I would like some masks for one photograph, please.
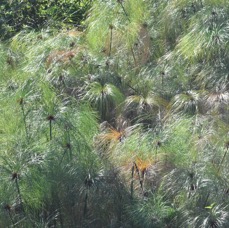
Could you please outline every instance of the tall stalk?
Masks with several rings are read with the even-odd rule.
[[[164,86],[164,82],[165,72],[163,70],[161,73],[161,90],[163,91]]]
[[[143,195],[144,192],[143,189],[143,180],[141,178],[138,166],[137,166],[136,162],[134,162],[134,166],[138,176],[140,187]]]
[[[161,141],[158,140],[156,143],[156,154],[155,159],[157,163],[157,158],[159,146],[160,148],[162,144]]]
[[[21,209],[23,214],[25,215],[25,212],[23,204],[22,197],[19,184],[18,179],[19,181],[19,174],[15,172],[15,173],[12,174],[12,179],[15,183],[18,195],[19,203]]]
[[[218,172],[219,172],[221,167],[224,162],[226,156],[229,148],[229,143],[226,143],[226,149],[222,159],[220,163],[218,168]]]
[[[125,15],[129,21],[130,21],[129,17],[127,13],[123,4],[123,0],[117,0],[117,2],[121,5],[121,9],[122,8]]]
[[[52,139],[52,120],[50,118],[49,122],[50,136],[50,142]]]
[[[67,141],[66,145],[65,145],[68,150],[69,150],[70,158],[72,161],[72,151],[71,140],[70,131],[70,127],[66,126],[65,129],[67,133]]]
[[[70,157],[69,161],[73,160],[72,159],[72,155],[71,144],[70,143],[66,143],[64,152],[59,164],[60,166],[64,158],[65,154],[67,154],[68,150],[69,151],[69,155]]]
[[[117,0],[117,1],[120,5],[123,10],[123,11],[129,22],[130,22],[130,19],[123,4],[123,0]],[[136,68],[137,66],[137,62],[136,57],[132,46],[131,48],[131,52],[134,60],[135,66]]]
[[[101,101],[102,99],[101,104],[101,118],[103,122],[105,119],[104,120],[105,116],[105,110],[103,110],[104,108],[104,103],[103,105],[104,99],[104,92],[102,89],[101,95],[102,93]]]
[[[131,51],[134,61],[135,67],[137,67],[137,62],[136,57],[134,52],[133,47],[131,47]]]
[[[7,204],[7,205],[4,206],[4,208],[7,212],[10,218],[11,224],[12,222],[12,228],[14,226],[14,222],[11,214],[11,206]]]
[[[29,140],[28,131],[27,127],[26,118],[24,106],[24,102],[23,98],[20,98],[18,102],[19,102],[22,112],[24,125],[25,129],[26,136],[27,140]]]
[[[88,199],[89,191],[91,187],[93,184],[93,180],[91,178],[90,173],[87,178],[86,178],[84,183],[86,187],[86,192],[84,200],[84,204],[83,217],[85,218],[87,214],[88,208]]]
[[[88,190],[87,188],[85,197],[84,202],[84,208],[83,212],[85,213],[83,213],[84,217],[87,215],[87,211],[88,205],[87,207],[88,199]]]
[[[131,199],[133,199],[134,189],[133,190],[134,176],[134,172],[135,166],[133,163],[131,171],[131,185],[130,189],[131,193]]]
[[[110,30],[110,40],[109,53],[108,55],[110,58],[111,54],[112,48],[112,44],[113,40],[112,42],[113,38],[113,27],[114,29],[113,25],[111,25],[109,26]]]
[[[49,122],[49,130],[50,142],[52,139],[52,121],[56,120],[54,119],[56,118],[52,115],[49,115],[47,118],[47,119]]]

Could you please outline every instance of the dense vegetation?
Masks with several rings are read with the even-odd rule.
[[[0,13],[1,17],[0,22],[0,31],[1,37],[6,39],[13,36],[18,32],[22,30],[34,29],[38,30],[44,28],[49,29],[65,27],[73,27],[71,26],[79,27],[83,25],[81,23],[85,17],[85,14],[91,5],[92,0],[1,0],[0,5]]]
[[[70,8],[85,6],[87,1],[72,1],[1,1],[12,5],[13,9],[1,3],[0,7],[4,8],[5,16],[10,17],[10,23],[3,21],[4,39],[0,44],[0,99],[1,103],[0,122],[0,205],[0,227],[133,227],[208,228],[229,227],[229,184],[228,180],[229,160],[229,69],[228,60],[229,42],[229,2],[224,0],[95,0],[84,21],[84,17],[80,14],[79,19],[68,17],[69,22],[84,25],[86,29],[82,31],[75,28],[67,29],[60,5],[69,4]],[[54,17],[55,25],[43,26],[47,21],[48,14]],[[32,15],[36,15],[35,24],[25,28],[26,23],[33,20]],[[20,11],[14,19],[15,6],[20,3]],[[51,8],[44,12],[41,4],[50,4]],[[12,36],[11,30],[4,30],[10,27],[15,35],[9,39],[5,38]],[[36,5],[37,14],[30,13]],[[15,26],[15,19],[20,23]],[[27,21],[25,14],[31,18]]]

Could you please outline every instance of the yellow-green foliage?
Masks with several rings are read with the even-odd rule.
[[[103,1],[97,0],[93,7],[87,20],[88,27],[87,32],[87,39],[90,46],[93,50],[98,52],[105,48],[110,37],[110,26],[113,26],[114,40],[112,41],[124,46],[131,46],[136,40],[141,26],[149,15],[149,11],[147,8],[146,2],[142,0],[132,0],[124,1],[121,3],[115,0]]]

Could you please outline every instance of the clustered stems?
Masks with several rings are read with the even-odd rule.
[[[225,152],[221,161],[218,167],[217,173],[221,172],[220,171],[220,169],[222,165],[223,164],[229,148],[229,142],[227,142],[225,146],[226,148]],[[210,191],[207,195],[204,205],[204,207],[205,207],[209,198],[210,195]]]

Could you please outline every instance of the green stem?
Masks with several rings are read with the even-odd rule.
[[[113,28],[110,28],[110,41],[109,54],[109,58],[111,55],[112,46],[113,32]]]
[[[28,135],[28,131],[26,121],[26,117],[24,107],[23,101],[22,100],[21,107],[23,118],[23,119],[25,130],[26,136],[28,141],[29,138]]]
[[[105,115],[103,108],[104,109],[103,101],[104,103],[104,93],[102,90],[102,96],[101,109],[101,117],[102,121],[106,120],[104,119]]]
[[[134,52],[133,47],[131,47],[131,52],[134,60],[135,66],[136,68],[137,66],[137,62]]]
[[[49,120],[49,124],[50,132],[50,142],[52,139],[52,120]]]
[[[207,196],[204,203],[204,209],[207,205],[207,202],[209,198],[210,194],[210,191],[207,195]]]
[[[60,161],[59,165],[61,165],[62,162],[65,155],[67,151],[65,150]]]
[[[129,17],[123,5],[121,0],[118,1],[122,8],[124,13],[129,21],[130,21]]]
[[[12,223],[12,227],[14,227],[14,222],[10,211],[8,211],[8,214]]]
[[[134,191],[133,187],[134,179],[133,180],[134,176],[134,171],[135,165],[133,164],[131,171],[131,199],[133,199],[133,195]]]
[[[218,168],[218,172],[219,172],[221,167],[224,162],[226,155],[228,151],[228,150],[227,148],[222,159],[220,163]]]
[[[165,73],[163,71],[161,74],[161,87],[163,91],[164,83],[164,77]]]
[[[64,228],[64,223],[62,213],[60,201],[58,196],[58,203],[59,213],[60,227],[63,228]]]
[[[72,161],[72,152],[71,143],[71,139],[70,134],[68,129],[67,133],[68,137],[69,148],[70,158]]]
[[[87,212],[87,208],[88,196],[88,192],[86,192],[84,203],[84,218],[86,216]]]
[[[200,0],[200,4],[202,8],[203,6],[202,0]]]
[[[137,174],[138,174],[139,182],[142,193],[144,193],[143,188],[143,180],[141,178],[137,164],[134,162],[134,164]]]
[[[25,214],[23,203],[21,194],[20,187],[18,182],[18,178],[16,178],[15,181],[16,186],[18,194],[18,195],[20,206],[22,210],[23,214]]]

